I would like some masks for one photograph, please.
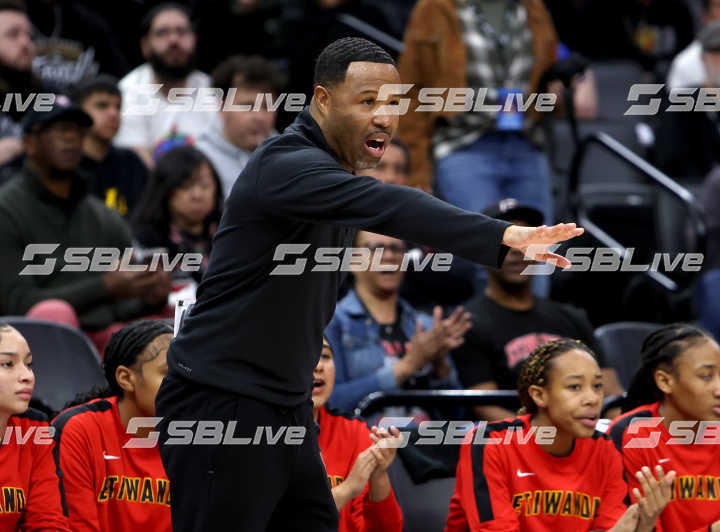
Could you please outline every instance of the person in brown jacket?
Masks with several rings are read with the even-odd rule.
[[[413,170],[410,184],[429,191],[432,187],[441,198],[463,208],[478,212],[491,203],[505,197],[514,197],[541,210],[548,222],[552,220],[551,195],[548,160],[541,148],[543,141],[538,112],[503,112],[480,110],[478,104],[488,107],[498,103],[506,107],[509,99],[516,101],[521,93],[525,103],[536,90],[542,73],[556,61],[558,41],[551,18],[541,0],[420,0],[414,8],[404,39],[405,48],[398,62],[402,82],[414,85],[407,95],[411,100],[409,111],[401,117],[399,137],[409,145]],[[415,111],[420,102],[420,90],[427,87],[448,88],[468,88],[474,91],[472,112],[427,112]],[[447,91],[441,94],[446,104],[450,101]],[[535,109],[537,100],[533,100],[530,109]]]

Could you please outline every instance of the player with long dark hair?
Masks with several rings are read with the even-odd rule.
[[[35,384],[35,378],[32,366],[32,354],[26,340],[18,330],[5,323],[0,323],[0,530],[9,532],[38,530],[71,531],[62,510],[58,476],[53,458],[53,442],[50,438],[47,416],[28,407]]]
[[[626,414],[614,420],[610,428],[610,433],[622,455],[630,487],[638,485],[630,472],[641,466],[651,467],[658,464],[675,470],[678,474],[673,487],[672,499],[661,515],[656,530],[693,532],[720,531],[720,462],[718,455],[720,412],[720,347],[710,334],[694,325],[679,323],[665,326],[652,333],[645,340],[642,349],[642,362],[629,387],[624,408]]]
[[[457,472],[455,493],[451,500],[446,532],[477,531],[529,531],[564,530],[583,531],[608,530],[612,532],[651,531],[658,516],[669,500],[671,483],[675,474],[672,470],[667,476],[659,466],[656,479],[648,467],[635,471],[641,491],[634,489],[639,504],[627,508],[624,502],[628,490],[623,478],[622,459],[609,437],[594,429],[601,413],[603,394],[602,374],[593,352],[580,341],[561,339],[544,343],[533,351],[523,365],[517,388],[524,408],[518,417],[490,423],[479,435],[489,440],[477,442],[478,430],[473,430],[462,447]],[[539,428],[552,428],[555,435],[539,442]]]
[[[173,333],[172,327],[162,320],[140,320],[127,325],[112,336],[106,349],[103,367],[109,386],[105,389],[92,391],[76,398],[77,405],[64,410],[53,422],[57,450],[55,454],[57,463],[62,472],[63,502],[74,532],[134,531],[169,532],[171,527],[169,482],[165,473],[157,446],[135,447],[128,444],[132,438],[148,438],[149,428],[141,428],[131,435],[128,430],[133,418],[155,416],[154,400],[161,382],[167,371],[166,353]]]

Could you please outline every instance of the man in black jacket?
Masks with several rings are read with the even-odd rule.
[[[398,104],[400,99],[378,100],[381,85],[401,83],[392,58],[379,47],[363,39],[347,38],[331,43],[317,59],[313,100],[284,133],[268,140],[255,151],[233,189],[214,242],[208,270],[198,290],[198,298],[168,352],[169,372],[155,401],[160,422],[162,460],[171,482],[173,526],[176,531],[229,529],[228,522],[246,531],[289,530],[321,532],[337,530],[338,518],[319,453],[312,415],[313,371],[321,351],[323,331],[333,315],[342,272],[314,271],[318,248],[349,248],[358,228],[445,249],[479,263],[500,265],[510,245],[526,250],[529,245],[545,246],[583,233],[573,223],[541,228],[519,227],[453,207],[417,189],[392,185],[356,173],[377,165],[398,124],[399,116],[379,107]],[[175,420],[187,422],[217,420],[223,423],[208,440],[195,431],[193,442],[210,442],[216,445],[169,445],[167,440],[180,426],[168,426]],[[306,428],[301,445],[293,445],[283,432],[277,445],[266,438],[290,427]],[[569,266],[567,259],[541,250],[536,260],[556,259],[561,267]],[[229,437],[246,438],[240,445],[221,444]]]

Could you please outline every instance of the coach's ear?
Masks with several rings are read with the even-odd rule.
[[[127,366],[120,365],[116,368],[115,377],[116,381],[119,387],[126,392],[130,393],[134,392],[134,384],[133,373]]]
[[[313,99],[318,109],[324,117],[329,114],[331,103],[331,96],[330,92],[328,88],[319,84],[314,87],[313,94]]]
[[[544,387],[536,385],[531,385],[528,389],[528,393],[530,397],[535,403],[539,408],[545,408],[547,405],[547,391]]]

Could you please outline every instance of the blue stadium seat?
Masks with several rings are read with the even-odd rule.
[[[63,324],[42,320],[11,316],[0,317],[0,321],[15,327],[26,339],[33,355],[33,367],[36,379],[33,399],[40,401],[41,405],[56,412],[61,410],[77,393],[89,391],[95,386],[108,386],[101,365],[101,359],[95,347],[81,331]]]
[[[627,389],[634,374],[639,367],[641,350],[644,339],[663,325],[645,322],[618,322],[601,326],[595,330],[595,337],[605,355],[607,364],[615,368],[622,386]]]

